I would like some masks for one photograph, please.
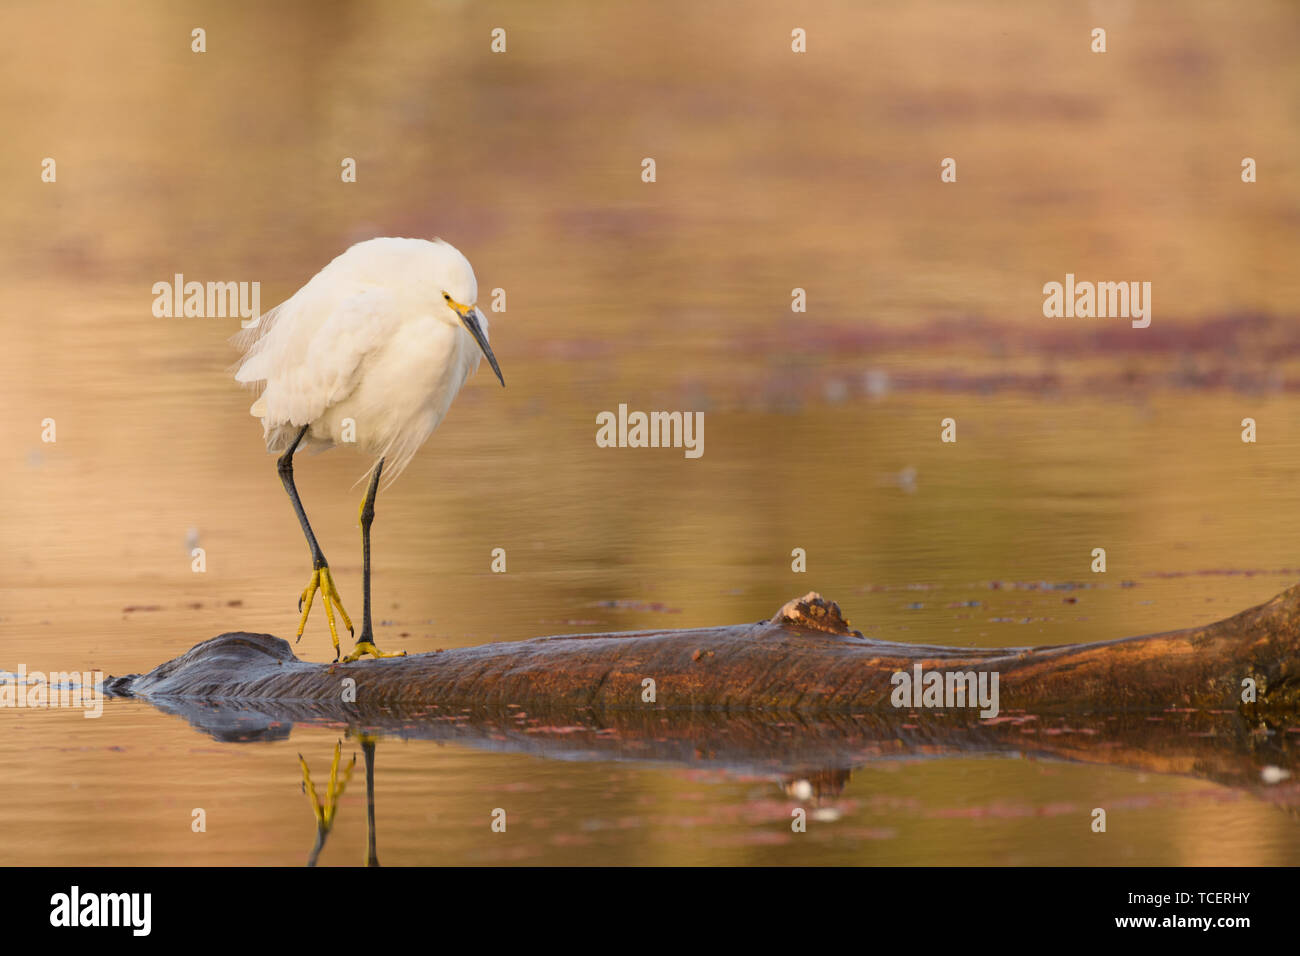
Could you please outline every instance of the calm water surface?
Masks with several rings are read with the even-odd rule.
[[[1074,11],[1013,3],[825,4],[807,13],[809,56],[790,55],[788,5],[758,1],[725,22],[691,2],[648,6],[502,3],[234,5],[208,11],[209,53],[190,53],[191,13],[166,3],[96,9],[32,3],[0,10],[0,317],[0,670],[142,672],[225,630],[292,634],[309,556],[248,404],[230,379],[232,319],[154,319],[152,284],[172,279],[261,281],[264,307],[283,299],[349,243],[376,235],[444,235],[472,259],[482,290],[508,289],[508,311],[489,315],[507,390],[480,373],[401,480],[379,498],[374,536],[379,646],[419,652],[548,634],[754,622],[813,588],[839,602],[855,627],[878,639],[990,647],[1093,641],[1205,623],[1265,600],[1300,579],[1300,352],[1295,343],[1300,217],[1293,73],[1300,25],[1292,4],[1153,3],[1114,12],[1113,52],[1096,58]],[[1206,779],[1012,754],[869,761],[807,796],[780,761],[638,761],[630,751],[529,748],[487,734],[472,741],[379,735],[374,747],[376,843],[381,863],[1300,864],[1297,781],[1243,791]],[[110,701],[102,717],[0,708],[0,864],[293,864],[306,862],[316,830],[297,755],[322,790],[336,742],[359,760],[320,862],[356,865],[366,854],[364,742],[351,727],[287,724],[265,741],[228,743],[139,701]],[[298,486],[350,612],[360,614],[359,459],[339,450],[299,461]],[[1153,326],[1043,320],[1041,286],[1070,272],[1098,280],[1151,280],[1155,290]],[[705,455],[595,447],[595,415],[619,407],[705,411]],[[332,656],[318,605],[297,654],[319,662]],[[510,55],[485,53],[497,12],[510,21]],[[959,184],[939,184],[938,160],[960,156]],[[1260,183],[1239,182],[1240,158],[1259,158]],[[58,159],[58,184],[39,181],[39,158]],[[358,183],[339,183],[343,156],[358,158]],[[653,188],[638,178],[644,155],[660,161]],[[795,806],[811,810],[807,834],[790,831]],[[790,312],[792,287],[808,290],[809,312]],[[1092,808],[1108,808],[1108,833],[1090,831]],[[1240,442],[1242,418],[1259,422],[1259,443]],[[958,420],[957,444],[937,440],[945,417]],[[508,573],[489,572],[492,549],[506,549]],[[1096,547],[1107,549],[1107,573],[1089,571]],[[807,551],[807,573],[791,572],[793,549]]]
[[[677,452],[596,449],[594,414],[606,389],[583,361],[516,362],[508,391],[475,382],[409,472],[381,499],[375,534],[379,644],[415,652],[544,634],[730,623],[768,616],[786,599],[814,587],[840,602],[856,627],[879,639],[993,647],[1095,640],[1213,621],[1294,583],[1292,519],[1275,517],[1294,494],[1293,399],[1252,397],[1249,407],[1276,432],[1269,445],[1243,446],[1223,409],[1240,400],[1229,394],[1154,395],[1144,402],[923,393],[784,397],[773,407],[715,390],[703,459],[684,463]],[[1300,860],[1300,826],[1291,810],[1211,781],[1012,755],[890,760],[863,766],[812,800],[788,795],[791,776],[778,766],[721,767],[702,752],[693,765],[517,752],[491,740],[470,744],[380,736],[375,753],[377,846],[381,863],[1294,863]],[[211,636],[235,628],[291,635],[309,561],[243,396],[209,362],[198,374],[181,351],[159,357],[165,372],[141,388],[105,358],[96,401],[72,405],[53,448],[27,438],[27,454],[7,465],[14,494],[4,561],[5,669],[143,671]],[[67,711],[0,710],[0,861],[8,863],[295,863],[305,861],[316,834],[297,759],[303,754],[322,793],[336,740],[359,761],[320,861],[361,863],[367,843],[361,744],[349,727],[295,725],[273,742],[223,742],[140,701],[110,701],[98,721]],[[339,450],[301,461],[301,489],[348,602],[359,611],[355,459]],[[325,622],[314,618],[297,653],[313,660],[329,658]],[[938,421],[956,408],[962,430],[956,447],[937,442]],[[807,834],[790,833],[793,807],[816,809]],[[193,573],[188,548],[194,537],[207,552],[207,572]],[[1091,834],[1089,812],[1109,807],[1108,835]],[[508,573],[488,572],[491,548],[507,549]],[[1107,574],[1089,572],[1091,548],[1107,548]],[[792,548],[808,550],[808,573],[790,571]],[[494,809],[507,810],[507,833],[489,830]],[[207,833],[190,832],[193,809],[207,812]]]

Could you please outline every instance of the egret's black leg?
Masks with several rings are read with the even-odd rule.
[[[405,656],[405,651],[387,653],[379,651],[373,643],[373,634],[371,610],[371,580],[370,531],[374,516],[374,506],[384,462],[382,457],[376,465],[365,497],[362,502],[359,513],[362,534],[363,556],[363,627],[354,649],[344,661],[351,662],[368,653],[376,657],[388,657]]]
[[[371,867],[379,867],[376,849],[374,782],[375,738],[362,734],[360,739],[365,759],[367,798],[367,843],[366,866]]]
[[[360,640],[373,643],[373,635],[371,613],[371,578],[370,531],[374,516],[374,505],[384,462],[381,457],[375,468],[365,497],[362,503],[359,516],[362,534],[363,556],[363,626]]]
[[[312,530],[298,494],[293,478],[293,455],[310,427],[304,425],[289,447],[277,462],[277,469],[283,485],[290,498],[310,549],[313,562],[313,572],[311,580],[299,599],[300,622],[296,634],[296,641],[301,639],[316,591],[321,592],[337,662],[339,654],[339,643],[334,615],[335,606],[351,634],[354,628],[343,606],[327,562]]]
[[[283,485],[290,498],[311,552],[314,569],[328,565],[322,552],[306,515],[295,485],[293,475],[293,458],[297,448],[308,431],[309,426],[304,426],[286,451],[277,461],[277,469]]]

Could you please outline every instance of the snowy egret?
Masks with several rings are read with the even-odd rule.
[[[476,306],[477,283],[470,263],[456,248],[441,240],[378,238],[356,244],[333,260],[296,293],[234,339],[244,353],[234,378],[261,389],[250,413],[262,421],[267,451],[282,453],[276,465],[310,549],[314,572],[299,599],[300,618],[296,638],[301,639],[316,592],[320,591],[337,660],[340,647],[333,608],[354,633],[327,562],[308,521],[293,480],[293,457],[302,448],[351,444],[373,458],[368,489],[360,507],[363,560],[363,625],[348,663],[368,653],[378,657],[401,656],[380,652],[374,644],[370,600],[370,532],[380,477],[388,462],[390,484],[443,419],[461,386],[485,356],[504,387],[504,380],[489,344],[487,319]]]

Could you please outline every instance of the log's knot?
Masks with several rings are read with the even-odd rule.
[[[772,623],[805,627],[833,634],[863,637],[860,632],[852,629],[836,603],[826,599],[816,592],[810,592],[800,598],[793,599],[785,604],[772,619]]]

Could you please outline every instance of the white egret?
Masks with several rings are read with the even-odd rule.
[[[340,648],[333,608],[354,633],[327,562],[308,521],[293,481],[293,457],[300,448],[350,444],[373,458],[369,486],[360,508],[363,552],[363,626],[347,662],[368,654],[390,658],[374,646],[370,593],[370,533],[379,480],[387,462],[390,484],[440,423],[467,377],[476,371],[484,354],[504,387],[504,380],[488,341],[488,322],[476,305],[478,286],[470,263],[456,248],[441,240],[378,238],[356,244],[333,260],[296,293],[234,339],[244,352],[234,377],[261,390],[250,412],[262,421],[267,451],[281,453],[277,466],[311,551],[313,573],[299,600],[300,617],[296,639],[301,639],[316,591],[320,591],[337,660]]]

